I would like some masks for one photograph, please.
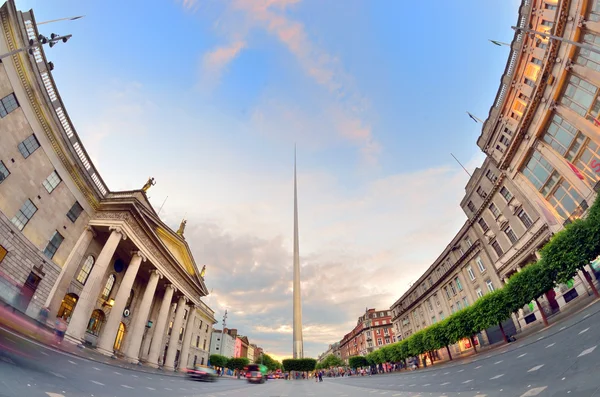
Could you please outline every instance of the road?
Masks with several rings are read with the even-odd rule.
[[[66,396],[116,397],[159,396],[203,396],[246,397],[251,396],[286,397],[317,396],[362,397],[371,395],[402,396],[492,397],[501,396],[527,397],[532,396],[600,396],[600,351],[597,347],[600,341],[600,304],[596,304],[550,328],[506,346],[459,362],[440,365],[416,371],[373,376],[327,379],[323,382],[274,380],[262,385],[250,385],[242,380],[222,379],[214,383],[195,382],[184,378],[146,373],[104,364],[73,356],[34,344],[0,329],[0,397],[37,396],[53,397]]]

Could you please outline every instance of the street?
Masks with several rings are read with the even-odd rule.
[[[32,343],[4,330],[0,331],[0,397],[31,396],[89,396],[93,397],[110,396],[289,396],[363,396],[372,394],[394,396],[465,396],[470,397],[519,396],[600,396],[600,380],[597,376],[600,364],[597,347],[600,342],[600,305],[595,304],[557,324],[516,342],[459,362],[442,364],[412,372],[395,373],[365,377],[325,378],[324,382],[272,380],[262,385],[251,385],[242,380],[222,379],[214,383],[204,383],[167,375],[155,375],[83,359]]]

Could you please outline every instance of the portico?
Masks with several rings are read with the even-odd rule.
[[[49,318],[62,317],[68,322],[66,339],[74,343],[91,345],[104,355],[124,357],[135,364],[140,361],[154,367],[161,365],[168,370],[175,370],[179,362],[186,363],[191,337],[195,307],[208,292],[183,235],[185,222],[176,233],[162,222],[148,201],[144,189],[126,192],[109,193],[83,232],[69,256],[46,303],[50,310]],[[174,317],[172,306],[176,306]]]

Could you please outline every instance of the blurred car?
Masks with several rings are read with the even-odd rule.
[[[256,364],[252,364],[245,367],[247,381],[250,383],[265,383],[267,376],[267,367],[263,365]]]
[[[196,365],[193,369],[187,368],[187,377],[194,380],[206,381],[213,382],[217,380],[217,374],[214,369],[198,365]]]

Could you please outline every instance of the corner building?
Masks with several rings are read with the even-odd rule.
[[[3,59],[0,68],[0,299],[11,303],[29,316],[37,318],[42,307],[49,307],[49,321],[58,316],[68,321],[67,338],[73,342],[90,344],[104,354],[122,356],[133,362],[142,361],[152,366],[162,365],[171,370],[179,363],[189,363],[194,351],[192,336],[199,333],[198,315],[211,323],[201,336],[208,345],[215,314],[200,299],[209,293],[183,234],[185,222],[176,233],[162,221],[148,200],[146,192],[151,186],[151,180],[140,190],[117,192],[110,191],[95,168],[70,120],[52,76],[51,68],[41,47],[29,54],[27,50]],[[0,9],[1,25],[0,54],[27,47],[30,39],[36,40],[39,34],[32,11],[18,12],[13,1],[9,0]],[[210,348],[203,344],[203,351]]]
[[[467,186],[461,205],[468,219],[438,259],[410,289],[391,306],[395,333],[403,338],[439,320],[505,283],[510,276],[539,258],[539,251],[552,235],[577,218],[583,217],[600,188],[600,54],[557,40],[550,40],[538,34],[533,35],[517,32],[514,37],[499,88],[477,143],[486,156],[484,163],[473,174]],[[523,0],[519,9],[517,26],[600,48],[600,0]],[[580,273],[568,283],[557,286],[540,299],[542,310],[548,315],[569,309],[569,304],[588,294],[584,274]],[[537,305],[526,306],[504,324],[505,330],[512,333],[542,320]],[[478,339],[483,343],[492,343],[501,339],[496,326],[483,332]],[[600,269],[594,265],[585,269],[596,281],[600,274]],[[464,351],[466,343],[460,342],[454,351]]]

